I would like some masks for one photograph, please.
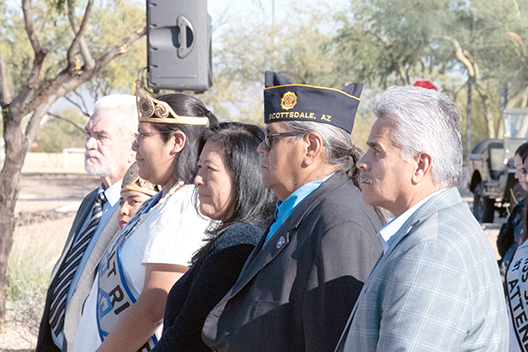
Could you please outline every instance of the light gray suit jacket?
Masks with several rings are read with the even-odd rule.
[[[95,275],[95,271],[104,252],[108,246],[119,233],[119,228],[117,220],[117,216],[119,211],[119,204],[116,204],[112,214],[106,224],[101,223],[97,226],[104,226],[96,242],[81,274],[72,296],[68,304],[65,315],[63,348],[62,351],[73,351],[77,329],[80,318],[83,305],[91,289]],[[51,329],[49,323],[49,311],[58,274],[58,271],[68,251],[90,212],[97,196],[98,190],[97,188],[85,197],[79,208],[73,223],[64,248],[61,255],[52,272],[44,309],[43,317],[40,324],[39,334],[36,351],[59,351],[54,343],[51,334]]]
[[[348,351],[493,351],[502,352],[507,350],[508,326],[504,295],[496,261],[488,240],[456,188],[449,188],[441,191],[423,204],[404,224],[396,234],[394,241],[378,262],[366,282],[354,308],[335,352]]]

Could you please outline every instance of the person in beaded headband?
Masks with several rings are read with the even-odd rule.
[[[123,182],[121,190],[120,203],[121,208],[118,215],[118,223],[121,230],[122,230],[131,217],[147,199],[153,196],[161,190],[161,187],[143,179],[139,177],[137,163],[133,163],[123,178]]]
[[[156,184],[162,185],[165,195],[176,182],[182,181],[186,184],[192,184],[197,171],[197,162],[198,158],[197,145],[198,138],[205,129],[208,122],[210,126],[218,124],[218,120],[205,106],[202,102],[195,98],[184,94],[172,94],[160,96],[156,99],[140,92],[138,83],[136,89],[136,95],[138,111],[138,131],[133,148],[137,153],[136,158],[139,168],[139,176]],[[168,149],[171,139],[174,149],[167,155],[161,155],[162,158],[169,159],[173,166],[172,170],[156,170],[155,164],[157,157],[151,157],[151,150],[147,150],[153,140],[159,140],[165,145],[159,147],[164,151]],[[156,139],[151,137],[157,135]]]
[[[116,241],[108,249],[99,265],[100,269],[89,297],[77,332],[78,344],[74,347],[77,352],[129,351],[152,350],[161,336],[161,324],[168,292],[177,280],[186,272],[193,253],[200,248],[210,221],[199,215],[193,204],[194,189],[193,180],[197,173],[198,147],[199,136],[207,129],[207,124],[216,125],[217,119],[197,98],[182,94],[170,94],[155,98],[141,92],[137,85],[136,97],[139,125],[132,148],[136,153],[136,160],[140,179],[160,186],[161,190],[142,204],[121,231]],[[115,296],[117,286],[120,290],[119,303],[110,300],[107,306],[100,300]],[[135,184],[128,183],[125,187],[137,189]],[[117,266],[121,270],[111,270]]]

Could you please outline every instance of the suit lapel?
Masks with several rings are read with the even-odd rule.
[[[382,254],[373,268],[362,290],[362,294],[368,290],[374,283],[370,278],[378,276],[378,272],[384,270],[384,266],[386,262],[401,242],[405,240],[413,228],[417,226],[431,215],[440,209],[453,206],[462,201],[456,187],[443,190],[434,196],[417,209],[413,215],[408,219],[396,233],[394,241],[387,250],[387,252]],[[348,337],[353,319],[357,311],[361,299],[361,295],[360,296],[353,309],[338,343],[335,352],[339,352],[344,351],[345,343]]]
[[[72,323],[71,326],[65,326],[64,331],[65,341],[73,341],[76,336],[76,328],[80,319],[79,312],[82,312],[82,308],[86,299],[90,292],[94,281],[97,267],[106,249],[119,233],[119,228],[117,218],[120,209],[119,204],[114,204],[115,208],[111,216],[105,224],[95,243],[79,278],[73,294],[66,311],[66,320]]]
[[[62,252],[60,257],[55,266],[50,277],[50,282],[53,282],[54,278],[68,251],[78,234],[81,228],[90,212],[92,208],[98,193],[98,188],[97,188],[86,196],[81,205],[77,213],[73,223],[69,234]]]
[[[326,193],[340,186],[346,182],[350,182],[347,176],[340,172],[335,174],[322,184],[300,203],[297,207],[284,223],[271,237],[266,244],[264,244],[266,235],[269,231],[269,227],[262,238],[258,245],[248,259],[237,281],[230,292],[223,298],[219,305],[235,296],[239,292],[267,265],[275,259],[280,252],[290,244],[290,235],[300,224],[306,215],[314,207],[318,204],[321,197]]]
[[[387,257],[393,252],[400,242],[401,242],[408,236],[412,229],[428,218],[439,210],[447,207],[451,207],[457,204],[462,200],[457,189],[455,188],[448,188],[440,191],[419,207],[395,234],[395,240],[388,249],[384,256]]]

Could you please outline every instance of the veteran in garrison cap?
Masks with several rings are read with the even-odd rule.
[[[342,90],[298,84],[294,84],[278,73],[265,72],[264,107],[267,136],[258,149],[262,156],[263,185],[273,190],[278,199],[275,219],[247,261],[235,285],[209,314],[202,331],[203,340],[214,351],[309,351],[318,352],[333,351],[364,283],[382,250],[381,242],[376,236],[384,219],[375,209],[362,203],[357,181],[358,171],[355,165],[359,155],[350,138],[363,84],[355,83],[348,85]]]

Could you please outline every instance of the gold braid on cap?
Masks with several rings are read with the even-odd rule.
[[[141,94],[140,90],[141,86],[141,81],[137,80],[136,83],[136,100],[139,122],[162,123],[189,124],[187,125],[207,125],[209,119],[205,117],[178,116],[168,103],[156,99],[146,94]]]

